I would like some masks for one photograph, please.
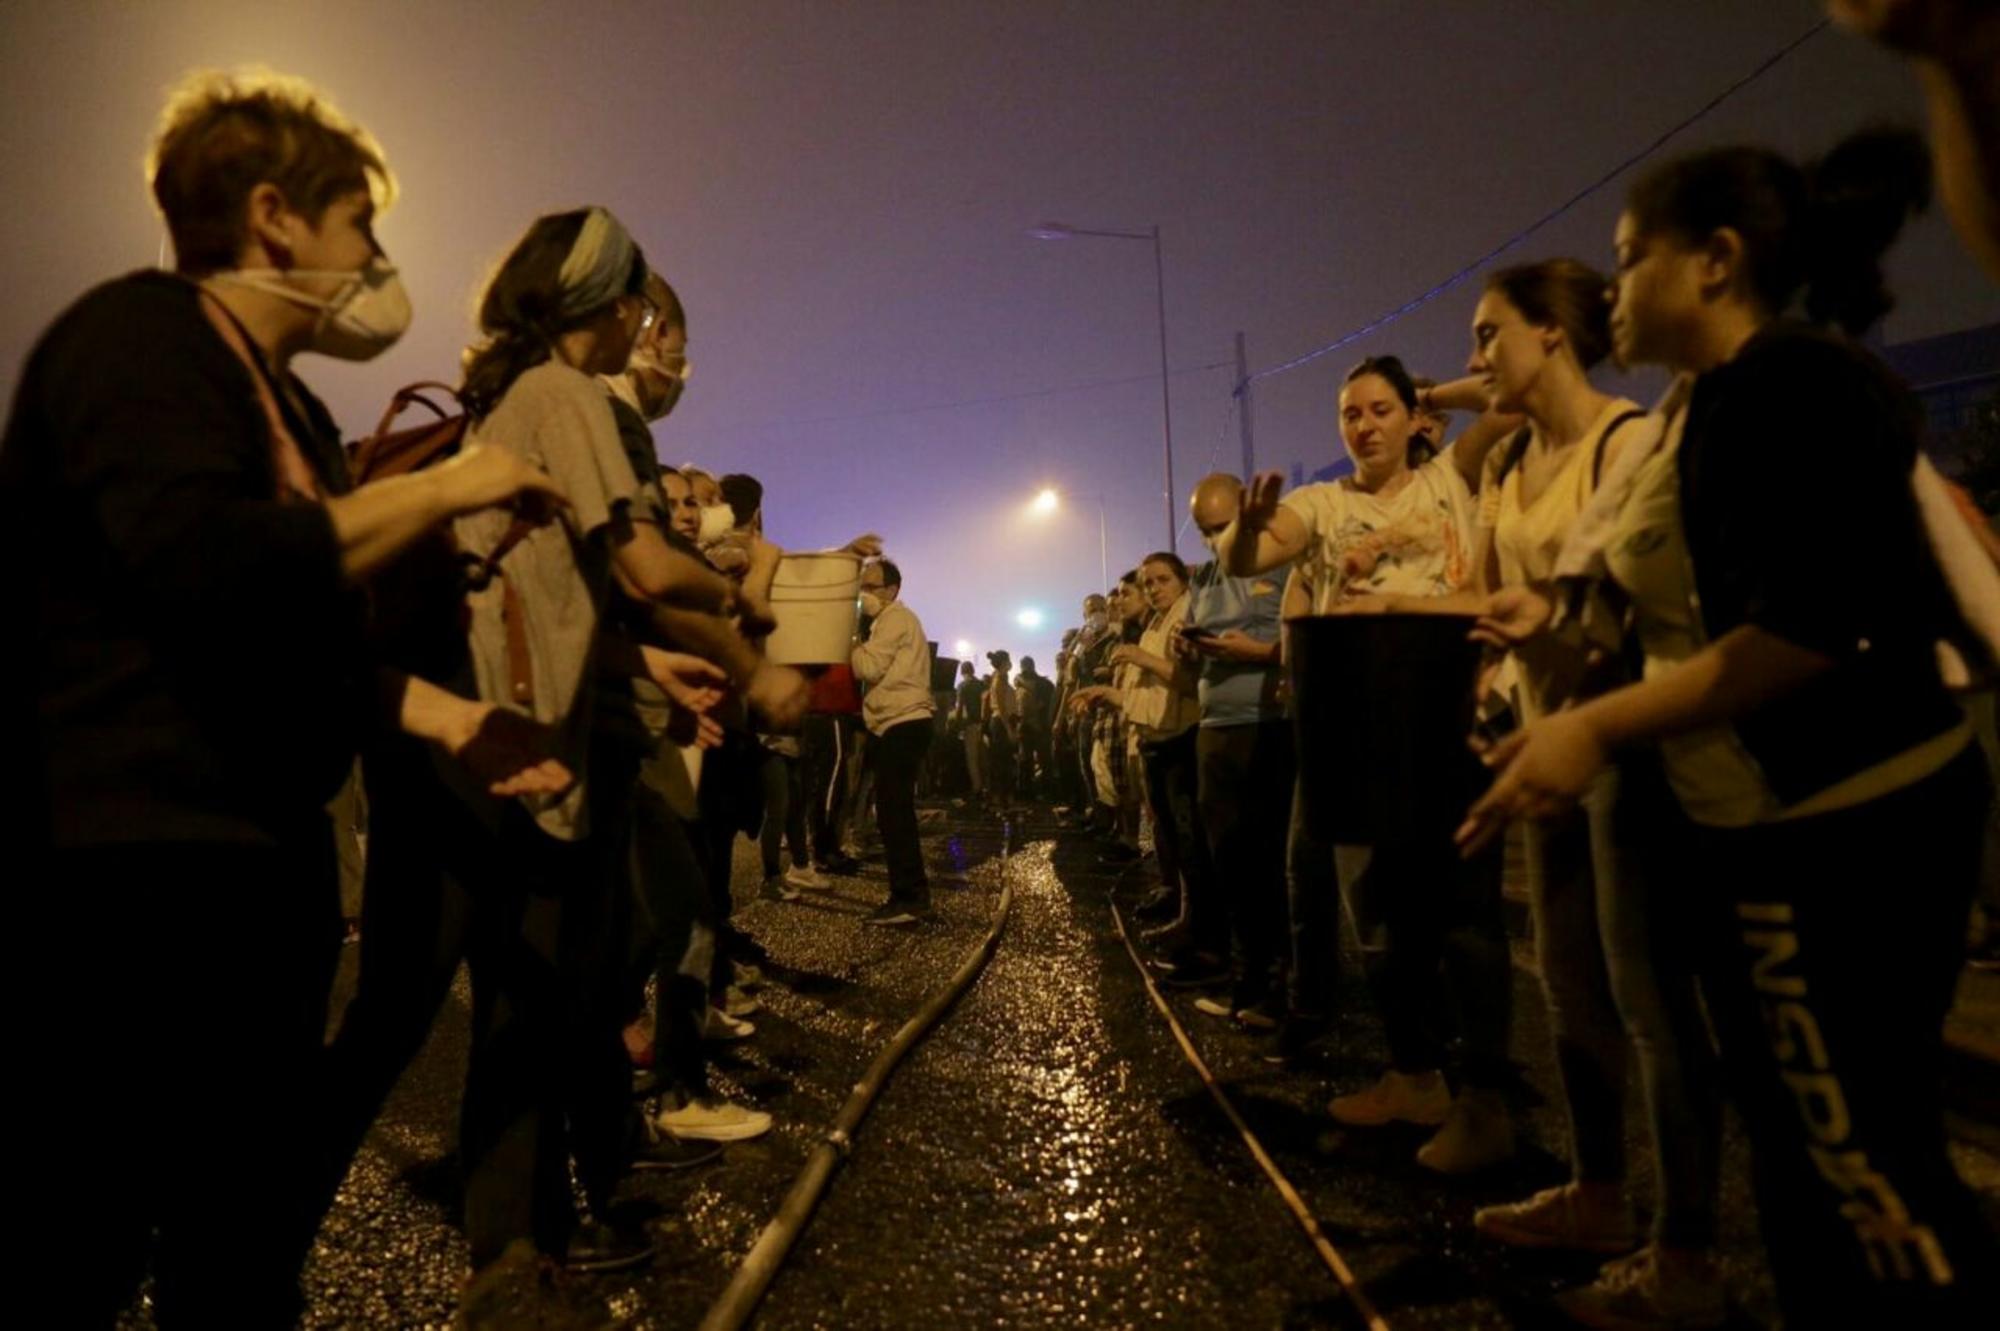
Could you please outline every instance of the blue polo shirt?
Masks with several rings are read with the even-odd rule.
[[[1276,642],[1279,637],[1283,579],[1272,573],[1245,578],[1226,575],[1213,559],[1191,571],[1188,622],[1219,634],[1237,630],[1261,642]],[[1203,727],[1226,727],[1282,719],[1286,713],[1279,697],[1281,667],[1238,663],[1203,656],[1199,684]]]

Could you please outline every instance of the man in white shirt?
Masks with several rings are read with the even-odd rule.
[[[930,691],[931,653],[918,617],[900,601],[900,569],[884,558],[863,569],[861,602],[869,621],[864,640],[854,647],[850,663],[856,675],[868,688],[863,700],[863,720],[872,738],[868,751],[875,765],[878,824],[891,885],[889,900],[867,917],[868,924],[909,925],[929,912],[929,893],[914,802],[917,782],[931,738],[936,704]]]

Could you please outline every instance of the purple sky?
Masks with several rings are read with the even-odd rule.
[[[138,171],[162,90],[186,69],[259,61],[315,80],[384,142],[405,192],[379,231],[417,301],[417,324],[392,354],[363,367],[301,362],[350,431],[365,429],[394,385],[454,374],[479,281],[535,213],[594,201],[618,211],[688,302],[696,373],[680,411],[657,429],[663,456],[761,476],[773,538],[802,549],[881,531],[933,638],[1051,656],[1053,635],[1098,576],[1094,494],[1107,497],[1113,574],[1164,542],[1151,250],[1141,243],[1028,239],[1035,221],[1164,231],[1177,483],[1238,462],[1224,370],[1236,329],[1247,333],[1253,369],[1294,356],[1396,306],[1515,231],[1698,106],[1816,19],[1812,0],[1539,0],[1534,5],[1358,0],[1341,3],[590,3],[109,3],[39,0],[0,11],[0,164],[12,189],[0,226],[14,286],[0,313],[0,384],[7,392],[39,327],[94,280],[157,260],[162,236]],[[1825,33],[1674,145],[1750,139],[1807,152],[1864,120],[1918,116],[1910,78],[1893,60],[1839,33]],[[1336,456],[1332,387],[1360,354],[1394,351],[1439,377],[1462,366],[1474,289],[1467,286],[1351,349],[1258,387],[1259,465],[1318,467]],[[1994,293],[1935,216],[1909,232],[1891,266],[1903,303],[1887,328],[1894,341],[1992,320]],[[1515,252],[1522,259],[1565,253],[1607,265],[1615,185]],[[1082,498],[1052,521],[1030,525],[1021,509],[1043,484]],[[1013,625],[1030,604],[1051,612],[1040,634]],[[1131,381],[1034,397],[1039,390],[1109,380]]]

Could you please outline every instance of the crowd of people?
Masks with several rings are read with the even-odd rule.
[[[757,840],[767,898],[825,889],[872,820],[889,885],[869,924],[908,927],[930,912],[918,792],[1006,813],[1045,800],[1112,865],[1156,868],[1150,964],[1203,1013],[1267,1033],[1280,1061],[1328,1037],[1346,921],[1386,1038],[1390,1066],[1328,1107],[1343,1126],[1424,1125],[1418,1161],[1442,1175],[1481,1171],[1514,1154],[1500,832],[1519,825],[1569,1132],[1570,1182],[1475,1216],[1488,1241],[1610,1257],[1562,1306],[1587,1325],[1709,1327],[1725,1314],[1715,1256],[1720,1098],[1728,1092],[1751,1134],[1761,1226],[1787,1322],[1970,1325],[1992,1301],[1994,1238],[1945,1154],[1938,1059],[1993,792],[1964,694],[1991,676],[2000,604],[1991,540],[1923,461],[1912,399],[1854,338],[1889,308],[1878,263],[1930,179],[1914,137],[1869,132],[1805,167],[1760,148],[1717,148],[1655,166],[1630,189],[1609,276],[1560,258],[1493,273],[1473,309],[1467,373],[1435,383],[1378,354],[1346,375],[1335,407],[1353,475],[1283,493],[1280,477],[1206,476],[1189,499],[1209,559],[1154,551],[1084,606],[1047,675],[1000,652],[945,676],[878,537],[857,537],[861,623],[848,658],[801,671],[766,656],[781,549],[765,535],[758,480],[660,464],[654,432],[687,385],[689,314],[623,222],[600,206],[537,217],[486,283],[456,389],[421,425],[383,424],[353,446],[293,366],[302,352],[366,361],[396,343],[411,306],[371,224],[395,189],[379,145],[296,80],[205,75],[169,102],[147,166],[176,265],[105,282],[58,317],[24,366],[0,454],[9,559],[28,585],[31,629],[6,691],[26,785],[7,805],[37,870],[21,900],[41,994],[23,1069],[44,1237],[89,1246],[105,1273],[70,1287],[76,1321],[109,1326],[149,1272],[160,1326],[287,1325],[299,1315],[298,1269],[364,1137],[467,966],[473,1028],[458,1138],[472,1267],[459,1314],[467,1327],[602,1325],[603,1305],[550,1272],[626,1269],[656,1252],[618,1200],[632,1171],[687,1168],[771,1127],[770,1115],[713,1093],[707,1049],[754,1035],[762,951],[733,921],[738,837]],[[1476,672],[1424,696],[1422,671],[1323,714],[1435,710],[1446,726],[1398,722],[1426,780],[1384,767],[1328,778],[1347,723],[1309,720],[1309,694],[1335,675],[1304,659],[1307,626],[1441,617],[1485,646]],[[1932,52],[1939,158],[1954,213],[1989,248],[1991,144],[1976,118],[1991,90]],[[1626,1200],[1625,1099],[1636,1066],[1658,1198],[1644,1234]],[[360,976],[329,1039],[344,864],[359,867]],[[1612,356],[1674,377],[1652,410],[1596,388],[1591,371]],[[1924,51],[1916,5],[1848,3],[1887,38]],[[365,839],[338,855],[325,809],[341,790]],[[1857,532],[1867,549],[1826,576],[1827,535]]]

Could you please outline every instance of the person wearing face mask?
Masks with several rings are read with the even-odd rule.
[[[761,677],[754,658],[728,654],[727,582],[671,545],[647,512],[600,376],[622,373],[635,343],[657,318],[642,254],[618,219],[599,207],[541,217],[527,229],[484,292],[478,313],[482,340],[468,352],[461,396],[471,416],[470,442],[534,460],[559,478],[572,504],[561,525],[528,535],[499,559],[498,577],[468,596],[467,675],[479,694],[545,722],[562,736],[560,754],[579,780],[563,793],[500,801],[399,751],[370,758],[371,862],[363,931],[371,940],[354,1000],[332,1049],[329,1107],[336,1178],[389,1088],[421,1044],[462,956],[472,964],[476,1017],[460,1146],[467,1173],[466,1224],[477,1273],[464,1299],[472,1323],[537,1253],[590,1270],[644,1260],[651,1248],[641,1232],[613,1225],[610,1193],[641,1145],[633,1136],[615,980],[623,968],[605,963],[620,901],[608,890],[607,848],[624,849],[617,785],[595,740],[593,671],[615,668],[646,675],[691,712],[713,707],[724,673],[756,701]],[[680,614],[717,632],[723,669],[604,633],[616,584],[650,620]],[[473,556],[494,549],[509,526],[505,515],[459,520],[456,539]],[[571,1145],[592,1215],[577,1219],[564,1179]],[[519,660],[506,624],[519,623],[527,660]]]
[[[906,926],[929,914],[930,896],[915,807],[916,786],[931,738],[936,705],[930,690],[931,654],[920,620],[901,600],[902,582],[899,567],[885,558],[869,563],[862,572],[861,607],[869,619],[865,638],[853,648],[850,664],[867,689],[863,703],[877,785],[877,816],[889,878],[889,899],[866,918],[869,924]]]
[[[1514,1153],[1513,1127],[1501,1090],[1509,1076],[1507,1049],[1512,981],[1500,905],[1500,858],[1490,853],[1462,865],[1451,842],[1451,821],[1429,792],[1410,792],[1424,813],[1414,828],[1381,845],[1336,845],[1336,870],[1390,1048],[1391,1066],[1371,1087],[1333,1099],[1329,1112],[1349,1127],[1409,1122],[1440,1129],[1417,1152],[1418,1163],[1443,1173],[1469,1172],[1500,1162]],[[1473,429],[1439,453],[1416,433],[1417,389],[1400,360],[1388,356],[1367,358],[1348,373],[1338,399],[1342,439],[1355,461],[1355,473],[1336,482],[1304,486],[1279,500],[1283,477],[1269,472],[1256,478],[1234,520],[1212,530],[1221,563],[1238,576],[1258,574],[1297,560],[1317,614],[1381,604],[1384,596],[1432,603],[1476,587],[1475,488],[1496,433]],[[1431,1016],[1441,987],[1455,1003],[1465,1049],[1456,1094],[1442,1073],[1446,1054]]]
[[[430,472],[350,490],[337,428],[292,366],[301,352],[364,360],[391,346],[408,322],[409,305],[371,230],[394,188],[379,146],[304,83],[275,75],[191,77],[170,98],[148,161],[148,181],[174,247],[175,270],[139,272],[96,287],[56,319],[25,363],[0,451],[0,512],[27,622],[8,661],[6,734],[25,789],[6,801],[8,839],[32,864],[19,923],[37,952],[78,983],[31,1025],[21,1070],[39,1088],[30,1111],[40,1156],[59,1164],[61,1179],[31,1183],[62,1232],[92,1232],[104,1267],[71,1304],[72,1317],[108,1326],[152,1264],[154,1317],[162,1327],[290,1323],[299,1314],[296,1279],[313,1218],[311,1143],[287,1109],[312,1102],[340,925],[327,804],[352,768],[359,736],[381,724],[471,761],[480,782],[553,791],[566,776],[524,749],[512,778],[484,759],[533,728],[424,683],[374,669],[362,631],[364,583],[440,522],[494,503],[555,501],[555,485],[520,459],[475,449]],[[135,1178],[106,1152],[129,1079],[201,1092],[160,1096],[152,1122],[175,1146]],[[91,1033],[138,1010],[159,1018],[124,1043],[115,1065],[89,1053]]]
[[[640,1168],[674,1168],[715,1158],[718,1141],[745,1140],[770,1129],[772,1116],[712,1094],[705,1045],[719,929],[697,796],[706,753],[716,743],[715,723],[680,707],[652,680],[615,669],[599,673],[596,750],[601,756],[596,817],[611,835],[604,847],[614,906],[629,905],[631,918],[614,910],[607,933],[638,961],[620,997],[620,1020],[642,1009],[646,979],[657,981],[652,1031],[627,1029],[627,1050],[650,1051],[661,1109],[638,1128],[654,1136],[634,1157]],[[640,491],[632,506],[634,520],[654,524],[674,547],[693,551],[700,513],[687,478],[660,466],[651,427],[669,416],[680,400],[687,370],[687,314],[675,290],[655,272],[647,278],[644,295],[660,313],[637,341],[623,373],[601,376]],[[641,605],[627,599],[615,629],[636,642],[659,636]]]

